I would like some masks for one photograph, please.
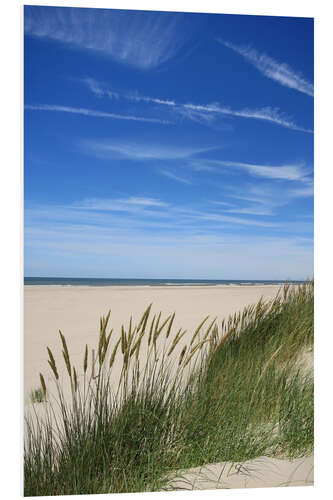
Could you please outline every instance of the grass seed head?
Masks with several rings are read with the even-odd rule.
[[[77,392],[78,383],[77,379],[77,375],[75,367],[73,367],[74,384],[74,391]]]
[[[88,346],[86,343],[84,358],[83,367],[84,369],[84,373],[86,373],[88,364]]]
[[[121,338],[119,338],[113,350],[110,359],[109,366],[110,370],[114,362],[118,347],[121,341]]]
[[[182,350],[180,354],[179,359],[178,365],[180,365],[182,362],[186,352],[187,346],[188,345],[185,345]]]
[[[215,317],[208,328],[203,338],[203,340],[206,340],[208,336],[216,321],[217,317]]]
[[[143,314],[141,318],[137,327],[137,331],[139,332],[141,328],[141,331],[140,336],[143,331],[144,334],[148,320],[150,312],[152,306],[152,302],[147,308]]]
[[[69,359],[69,358],[64,350],[62,352],[66,367],[70,378],[72,377],[71,366]]]
[[[41,372],[40,375],[40,380],[44,396],[44,399],[46,399],[46,391],[47,393],[45,381],[43,376]]]
[[[126,335],[123,325],[121,328],[121,349],[123,354],[124,354],[126,349],[127,343]]]
[[[166,338],[168,338],[170,334],[172,325],[174,321],[175,316],[175,312],[174,312],[171,317],[168,327],[166,334]]]
[[[167,355],[170,356],[173,351],[179,342],[182,337],[186,334],[187,330],[184,330],[183,333],[180,333],[182,329],[183,328],[180,328],[177,333],[169,350]]]
[[[171,317],[172,316],[168,316],[166,319],[158,329],[156,324],[156,326],[153,339],[153,343],[156,344],[156,341],[158,337],[162,331],[164,327],[167,323]]]
[[[132,348],[130,354],[131,357],[134,353],[136,351],[138,352],[140,348],[142,338],[143,338],[145,332],[146,331],[142,330],[138,338]]]
[[[215,354],[222,346],[227,340],[235,330],[235,328],[233,327],[225,334],[217,345],[214,351]]]
[[[192,345],[196,337],[199,333],[202,327],[209,317],[209,315],[204,318],[204,319],[199,325],[195,331],[193,335],[191,340],[190,345]]]
[[[71,378],[72,375],[71,370],[71,366],[69,354],[65,337],[64,336],[60,330],[59,331],[63,347],[63,355],[68,373]]]
[[[59,378],[59,377],[56,366],[55,360],[53,356],[52,352],[48,346],[47,349],[49,356],[50,360],[49,358],[48,362],[55,376],[56,380],[60,379]]]

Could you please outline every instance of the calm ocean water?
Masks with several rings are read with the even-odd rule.
[[[70,286],[153,286],[201,286],[234,285],[246,286],[253,285],[264,285],[281,284],[284,282],[277,280],[208,280],[196,279],[198,280],[182,279],[121,279],[99,278],[67,278],[37,277],[24,277],[24,285],[47,285]],[[303,281],[290,281],[288,282],[297,284]]]

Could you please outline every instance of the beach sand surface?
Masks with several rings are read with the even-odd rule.
[[[48,357],[46,347],[50,347],[56,359],[63,369],[58,369],[60,378],[66,377],[65,365],[62,361],[62,349],[59,334],[59,328],[66,337],[71,358],[79,373],[82,366],[85,346],[87,343],[90,351],[97,346],[99,331],[99,318],[111,310],[109,324],[114,330],[114,339],[118,338],[122,324],[127,325],[132,314],[134,324],[139,321],[146,307],[153,302],[152,314],[162,311],[162,319],[176,311],[173,329],[174,333],[179,328],[187,329],[187,333],[180,344],[179,348],[188,342],[196,328],[207,315],[212,319],[217,316],[217,325],[221,323],[222,319],[243,309],[246,305],[255,303],[262,297],[268,300],[273,298],[281,287],[277,285],[251,286],[174,286],[170,287],[132,286],[107,286],[103,287],[77,286],[24,286],[24,392],[25,404],[29,404],[31,391],[40,386],[39,373],[43,373],[48,386],[54,379],[47,361]],[[122,364],[119,356],[113,370],[120,372]],[[179,350],[175,349],[174,356],[179,356]]]

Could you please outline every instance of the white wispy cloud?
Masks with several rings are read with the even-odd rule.
[[[232,225],[249,226],[253,226],[265,228],[279,228],[284,224],[280,222],[263,221],[256,218],[247,218],[225,215],[225,210],[217,212],[216,211],[200,210],[192,208],[176,207],[175,209],[175,213],[184,214],[196,221],[204,220],[208,223],[221,223],[228,226]]]
[[[304,166],[299,164],[291,165],[270,166],[231,161],[217,160],[208,160],[214,164],[234,168],[238,168],[247,170],[250,174],[271,179],[278,179],[282,180],[295,181],[308,182],[309,180],[307,176],[310,172],[304,168]]]
[[[187,185],[201,183],[217,187],[219,183],[218,179],[223,175],[228,176],[231,170],[243,170],[255,178],[261,178],[272,182],[264,187],[262,192],[257,185],[255,190],[249,185],[246,193],[229,192],[230,196],[257,204],[256,206],[244,207],[230,206],[230,213],[234,213],[254,215],[272,215],[272,207],[288,203],[292,197],[310,196],[313,189],[311,176],[313,171],[302,162],[271,165],[225,160],[211,158],[212,154],[221,156],[218,148],[198,148],[167,144],[168,145],[151,142],[126,142],[111,140],[96,141],[92,140],[79,141],[79,147],[88,154],[101,158],[110,160],[127,159],[140,162],[149,161],[156,172],[173,180]],[[282,192],[278,191],[275,181],[289,181],[299,187]],[[224,184],[220,186],[224,191],[228,187]],[[161,162],[167,162],[166,169]],[[234,191],[235,185],[229,188]],[[214,176],[207,176],[207,172]],[[186,175],[189,171],[191,175]]]
[[[130,205],[134,205],[147,207],[165,207],[169,205],[168,203],[163,202],[163,201],[152,198],[140,197],[130,197],[122,201],[124,201]]]
[[[273,58],[250,47],[239,46],[223,40],[218,39],[218,42],[231,49],[242,56],[251,63],[265,76],[277,82],[282,85],[296,90],[307,95],[312,96],[314,95],[314,89],[313,84],[305,79],[302,75],[291,68],[288,64],[279,62],[273,59]]]
[[[250,195],[241,195],[238,193],[234,193],[229,196],[232,196],[234,198],[245,201],[249,201],[255,203],[262,204],[266,204],[267,202],[267,198],[265,197],[254,196]]]
[[[100,52],[121,63],[127,64],[144,70],[158,66],[175,56],[184,42],[186,35],[179,25],[183,15],[175,13],[163,13],[139,11],[120,11],[109,9],[93,9],[25,6],[24,25],[25,33],[36,37],[54,40],[73,47]]]
[[[145,96],[136,91],[134,92],[124,92],[116,91],[108,85],[97,81],[91,77],[87,77],[81,81],[97,96],[106,96],[112,98],[123,98],[131,101],[155,104],[170,109],[172,113],[186,119],[209,125],[220,115],[259,120],[269,122],[290,129],[309,133],[313,133],[313,130],[307,129],[296,124],[295,121],[277,108],[273,108],[268,106],[256,109],[246,108],[238,110],[232,109],[227,106],[223,106],[218,103],[207,104],[181,103],[177,102],[173,99],[169,99],[152,96]]]
[[[291,181],[297,186],[293,189],[283,188],[271,183],[261,186],[257,184],[245,184],[241,186],[230,186],[226,194],[233,202],[231,207],[226,207],[225,212],[254,215],[273,216],[279,217],[280,208],[294,202],[297,198],[304,197],[309,197],[313,196],[313,184],[311,180],[304,179],[300,181]],[[284,221],[283,224],[284,227],[296,225],[298,222],[288,222]],[[314,229],[307,225],[303,226],[304,231],[310,231]],[[297,231],[302,230],[299,224]],[[220,204],[217,200],[213,204]],[[296,215],[294,211],[292,215]]]
[[[154,118],[140,117],[142,116],[125,115],[83,108],[79,108],[67,106],[42,104],[43,105],[25,105],[25,109],[37,111],[59,112],[77,114],[92,117],[106,118],[120,120],[134,121],[150,123],[170,124],[171,121]]]
[[[84,141],[80,144],[89,151],[100,156],[112,158],[118,157],[122,157],[135,160],[177,160],[186,159],[209,150],[210,149],[187,147],[182,147],[171,145],[166,145],[150,143],[130,142],[109,141]]]
[[[183,119],[191,120],[200,124],[208,125],[209,126],[215,124],[217,116],[217,114],[208,109],[204,106],[193,104],[181,104],[174,108],[174,112]]]
[[[183,183],[186,184],[192,184],[192,181],[189,179],[174,173],[168,170],[161,169],[159,172],[160,174],[169,178],[177,182]]]
[[[314,189],[313,184],[309,183],[309,185],[305,187],[297,189],[294,189],[289,191],[289,195],[296,198],[301,197],[312,197],[314,194]]]
[[[215,205],[227,206],[231,206],[233,205],[229,202],[221,201],[213,201],[212,203],[216,204]]]
[[[109,211],[121,211],[130,212],[140,210],[144,210],[147,208],[161,208],[168,207],[168,203],[166,203],[160,200],[147,197],[133,196],[128,198],[120,199],[109,199],[93,198],[85,199],[72,205],[72,208],[84,210]]]
[[[127,94],[126,97],[131,100],[133,101],[140,102],[144,102],[157,104],[165,106],[169,106],[173,107],[176,106],[176,102],[174,100],[168,99],[164,99],[152,97],[141,95],[137,93],[132,93],[134,94]]]
[[[92,93],[99,97],[103,96],[107,96],[111,98],[119,98],[119,93],[118,93],[114,91],[109,88],[106,88],[102,83],[97,81],[96,79],[90,77],[86,77],[82,79],[81,80],[89,89]]]
[[[254,215],[267,216],[271,216],[275,215],[272,210],[268,209],[251,207],[247,207],[243,208],[239,207],[238,208],[234,208],[225,210],[226,213],[234,213],[239,214]]]
[[[201,117],[203,113],[218,115],[228,115],[238,117],[260,120],[270,122],[283,127],[309,133],[313,133],[313,131],[299,126],[290,118],[281,113],[279,109],[275,108],[267,107],[256,109],[245,108],[241,110],[234,110],[228,107],[223,107],[218,104],[204,105],[198,105],[189,103],[183,105],[185,109],[191,110],[194,113],[200,113]]]
[[[136,102],[140,102],[156,104],[164,106],[176,106],[176,101],[169,99],[164,99],[159,97],[155,97],[143,95],[136,91],[126,92],[121,92],[113,90],[110,86],[91,77],[86,77],[82,79],[81,78],[81,82],[86,85],[93,94],[99,97],[104,96],[108,97],[112,99],[116,98],[117,99],[121,98]]]
[[[281,228],[281,223],[263,221],[256,218],[237,217],[226,215],[215,210],[200,210],[191,205],[184,205],[174,204],[155,198],[131,196],[126,198],[116,199],[90,198],[76,201],[69,205],[58,206],[48,205],[39,205],[26,208],[25,226],[31,226],[32,221],[39,221],[45,223],[48,228],[51,221],[57,226],[63,224],[69,227],[73,225],[81,225],[81,231],[85,230],[85,225],[93,225],[97,228],[102,228],[119,233],[134,230],[147,230],[154,229],[161,231],[173,229],[174,233],[181,233],[194,231],[198,234],[214,234],[214,230],[226,227],[232,228],[236,225],[245,227],[250,226],[261,228]]]
[[[263,222],[256,219],[252,219],[242,218],[225,215],[218,213],[201,213],[203,214],[198,214],[199,218],[206,221],[225,222],[227,223],[238,224],[246,226],[252,226],[272,228],[273,227],[281,227],[280,223]]]

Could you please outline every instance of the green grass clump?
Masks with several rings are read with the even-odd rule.
[[[45,419],[35,415],[27,416],[24,464],[24,488],[26,496],[120,492],[156,491],[163,489],[166,475],[172,471],[219,461],[240,461],[263,455],[298,457],[310,453],[313,448],[313,374],[299,367],[298,358],[313,345],[313,281],[297,287],[285,285],[274,300],[247,307],[243,312],[230,317],[220,325],[205,318],[186,345],[182,344],[185,330],[172,331],[175,314],[163,320],[161,314],[151,317],[151,304],[136,326],[131,319],[127,328],[123,326],[117,339],[108,326],[110,314],[100,320],[100,334],[95,356],[89,355],[88,347],[84,346],[81,370],[72,365],[65,337],[60,333],[63,357],[71,389],[71,400],[67,400],[59,380],[58,369],[53,353],[48,348],[49,362],[57,388],[56,404],[47,403]],[[113,369],[116,355],[122,359],[122,370],[119,380],[114,380]],[[147,349],[143,364],[139,354],[143,346]]]
[[[45,396],[42,388],[37,388],[33,390],[32,390],[30,394],[30,399],[32,403],[40,403],[45,401]]]

